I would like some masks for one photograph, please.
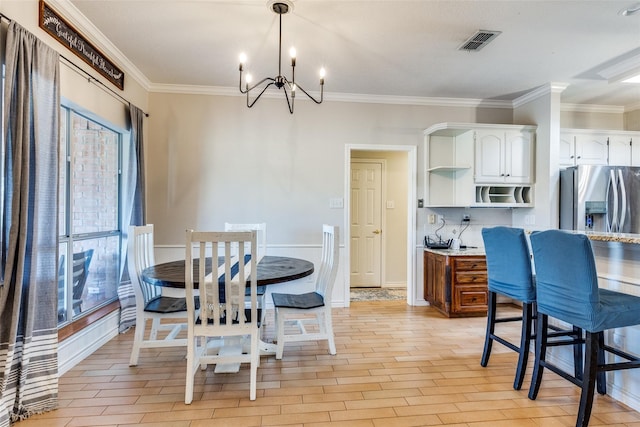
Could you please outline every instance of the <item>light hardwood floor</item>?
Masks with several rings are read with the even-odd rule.
[[[488,368],[482,368],[479,363],[484,339],[485,318],[447,319],[429,307],[411,307],[400,301],[383,302],[353,302],[350,308],[334,309],[337,356],[328,356],[326,343],[287,345],[282,362],[272,357],[262,357],[258,375],[258,398],[250,402],[248,389],[249,375],[246,366],[237,374],[214,374],[211,367],[197,376],[193,404],[184,405],[185,350],[142,350],[138,367],[128,367],[133,331],[119,336],[60,378],[59,409],[18,423],[15,427],[56,426],[230,426],[427,426],[436,425],[485,427],[574,426],[579,395],[577,387],[547,371],[537,401],[527,399],[528,375],[522,390],[516,392],[512,387],[516,354],[496,343]],[[640,426],[640,414],[607,396],[596,396],[590,426]],[[265,330],[267,338],[273,336],[272,325]],[[508,332],[517,337],[517,329]]]

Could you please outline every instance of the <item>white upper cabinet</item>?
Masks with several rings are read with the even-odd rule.
[[[476,129],[475,134],[475,183],[492,183],[499,184],[504,183],[525,184],[532,183],[534,132],[526,128],[520,129],[497,128],[493,129]]]
[[[561,167],[565,167],[585,164],[586,165],[608,165],[608,147],[606,135],[592,132],[583,132],[576,130],[563,130],[560,135],[559,150],[560,154],[559,163]]]
[[[505,162],[507,175],[504,181],[510,183],[533,183],[533,153],[534,133],[527,131],[506,131],[506,151]]]
[[[475,160],[475,182],[504,182],[505,172],[505,160],[506,150],[504,133],[497,130],[484,130],[475,132],[475,149],[476,153]]]
[[[574,166],[576,163],[575,140],[575,136],[572,134],[564,132],[560,134],[559,147],[559,163],[561,167]]]
[[[565,167],[585,164],[594,165],[640,166],[640,132],[579,129],[562,129],[559,142],[559,167]],[[637,146],[635,151],[633,146],[634,138]]]
[[[576,164],[595,165],[606,165],[608,160],[608,150],[607,137],[604,135],[595,134],[591,135],[589,134],[575,134],[575,140]]]
[[[425,207],[533,207],[533,155],[536,126],[485,124],[451,123],[439,123],[425,130],[424,160],[425,186]]]
[[[640,166],[640,133],[638,133],[638,136],[634,138],[635,142],[635,146],[634,147],[633,142],[632,140],[631,157],[631,166]]]
[[[610,165],[621,166],[640,166],[640,164],[636,163],[634,164],[632,156],[632,150],[633,136],[626,134],[612,134],[609,138],[609,144],[608,159]],[[635,138],[639,149],[640,149],[640,135]]]

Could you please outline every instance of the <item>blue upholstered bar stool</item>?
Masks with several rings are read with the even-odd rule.
[[[531,341],[536,335],[535,320],[537,312],[535,282],[532,272],[532,263],[528,243],[523,229],[499,226],[491,228],[484,228],[482,232],[485,248],[488,277],[488,304],[487,325],[484,349],[480,365],[486,367],[489,361],[493,342],[496,341],[519,354],[514,382],[514,389],[520,389],[525,375]],[[546,332],[548,346],[573,345],[574,371],[575,377],[582,378],[582,330],[575,326],[565,328],[548,324]],[[497,302],[498,294],[522,304],[522,314],[518,316],[498,317]],[[520,343],[517,345],[496,333],[496,324],[521,321]]]
[[[482,233],[486,256],[488,279],[488,304],[487,325],[483,355],[481,361],[481,366],[487,367],[494,340],[519,354],[513,388],[517,390],[521,388],[525,374],[530,347],[530,342],[533,337],[532,328],[535,309],[536,292],[533,279],[529,249],[524,230],[518,228],[500,227],[483,228]],[[522,303],[522,315],[514,317],[497,317],[497,295],[503,295]],[[521,322],[521,333],[519,346],[513,343],[495,333],[496,324],[507,322]]]
[[[544,367],[577,385],[582,388],[576,426],[588,426],[592,407],[595,385],[598,381],[598,392],[604,393],[605,372],[640,367],[640,361],[637,357],[605,344],[603,331],[618,328],[640,324],[640,297],[599,288],[595,263],[590,240],[584,235],[570,233],[558,230],[551,230],[531,234],[530,238],[536,271],[537,329],[541,331],[536,338],[536,352],[533,376],[529,393],[529,399],[536,399],[540,387]],[[549,316],[583,329],[586,333],[585,344],[584,379],[580,379],[570,375],[546,360],[547,337],[546,330]],[[605,352],[611,353],[627,361],[606,364]]]

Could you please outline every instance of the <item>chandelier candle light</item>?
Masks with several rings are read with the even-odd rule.
[[[240,62],[239,69],[240,75],[239,86],[240,92],[247,95],[247,107],[251,108],[267,89],[273,85],[277,88],[284,91],[285,96],[290,113],[293,115],[295,95],[297,90],[301,91],[317,104],[322,103],[325,72],[324,68],[320,68],[320,100],[316,99],[295,82],[296,50],[292,47],[290,50],[292,73],[291,80],[282,75],[282,15],[290,12],[293,8],[293,3],[288,0],[269,1],[269,6],[273,12],[279,15],[279,33],[278,74],[275,78],[271,77],[267,77],[255,84],[251,86],[252,78],[251,74],[247,74],[245,78],[245,85],[244,90],[242,84],[243,78],[242,77],[247,58],[244,53],[240,54]],[[257,88],[261,92],[250,102],[250,92]]]

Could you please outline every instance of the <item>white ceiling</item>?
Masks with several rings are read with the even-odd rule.
[[[323,65],[327,70],[325,97],[371,96],[433,98],[457,98],[493,101],[512,101],[537,88],[552,83],[564,83],[569,85],[562,95],[562,103],[621,107],[627,110],[640,108],[640,85],[610,83],[607,79],[630,67],[640,70],[640,13],[622,17],[620,10],[637,5],[636,0],[473,0],[412,0],[294,0],[294,11],[283,16],[283,75],[290,77],[288,52],[291,45],[297,48],[296,81],[310,93],[318,90],[317,70]],[[276,76],[278,69],[278,16],[269,9],[265,0],[69,0],[120,52],[115,57],[127,59],[151,88],[190,86],[238,89],[238,53],[245,52],[249,58],[247,67],[257,79]],[[484,48],[476,52],[462,52],[457,48],[479,29],[502,31],[500,35]]]

